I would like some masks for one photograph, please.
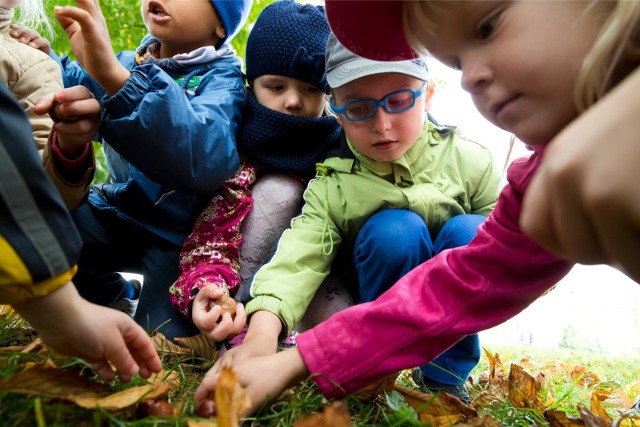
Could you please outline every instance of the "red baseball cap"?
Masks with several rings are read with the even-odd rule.
[[[402,21],[403,1],[397,0],[325,0],[325,8],[328,21],[332,31],[340,42],[348,49],[354,53],[365,58],[378,61],[397,61],[418,58],[417,54],[409,45],[405,38]]]

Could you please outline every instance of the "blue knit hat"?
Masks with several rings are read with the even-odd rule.
[[[253,0],[210,0],[217,14],[221,21],[226,34],[226,37],[221,40],[220,45],[230,40],[239,32],[246,22],[247,20],[252,6]]]
[[[328,92],[328,88],[324,72],[324,57],[326,44],[330,33],[329,27],[325,17],[323,7],[298,3],[292,0],[281,0],[273,3],[263,9],[248,37],[246,47],[246,71],[248,80],[252,82],[256,78],[266,74],[281,75],[307,82]]]

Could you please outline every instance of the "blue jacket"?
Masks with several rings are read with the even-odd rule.
[[[168,70],[163,70],[154,64],[136,65],[135,52],[128,51],[117,54],[119,61],[131,72],[131,76],[122,89],[112,96],[107,96],[104,91],[79,64],[66,58],[60,59],[66,87],[80,85],[87,87],[101,102],[101,134],[110,174],[110,183],[93,187],[88,201],[97,208],[116,210],[118,214],[179,245],[190,231],[197,216],[206,205],[221,184],[233,174],[239,165],[236,143],[236,133],[246,99],[240,59],[236,57],[219,58],[207,63]]]

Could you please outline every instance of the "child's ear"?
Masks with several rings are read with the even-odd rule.
[[[226,37],[226,32],[222,25],[219,25],[215,30],[214,32],[219,39],[221,40]]]
[[[432,104],[432,99],[434,95],[435,91],[435,84],[433,80],[429,80],[428,84],[427,82],[427,87],[425,91],[425,112],[429,112],[431,108]]]

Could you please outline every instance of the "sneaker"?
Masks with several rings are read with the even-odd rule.
[[[133,279],[128,281],[133,287],[135,291],[135,295],[133,299],[122,298],[111,304],[110,307],[123,312],[127,314],[132,317],[135,315],[139,301],[142,285],[138,280]]]
[[[414,369],[412,376],[414,381],[421,391],[430,394],[435,394],[441,390],[457,398],[462,402],[468,405],[472,400],[464,384],[458,385],[451,385],[431,380],[425,376],[420,369]]]
[[[290,349],[288,348],[296,347],[296,339],[297,335],[298,335],[296,331],[292,331],[289,336],[284,339],[280,342],[278,346],[279,350]]]

